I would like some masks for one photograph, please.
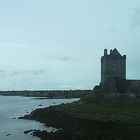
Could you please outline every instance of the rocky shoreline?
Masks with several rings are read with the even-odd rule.
[[[51,132],[51,133],[46,131],[34,130],[33,131],[32,135],[40,138],[43,140],[48,139],[57,140],[61,139],[62,140],[84,140],[86,137],[86,140],[88,140],[89,134],[92,129],[92,133],[97,131],[99,132],[103,130],[103,129],[107,129],[110,124],[110,126],[109,130],[113,124],[112,122],[106,122],[94,121],[83,119],[77,117],[73,117],[73,116],[63,111],[59,110],[54,107],[49,107],[47,108],[41,109],[37,109],[33,111],[30,115],[25,115],[24,117],[20,117],[20,119],[27,119],[39,121],[46,124],[44,125],[48,126],[46,127],[51,126],[60,129],[54,133],[55,132]],[[100,134],[97,134],[96,138],[100,137]],[[92,126],[96,126],[96,129],[93,130],[94,127]]]

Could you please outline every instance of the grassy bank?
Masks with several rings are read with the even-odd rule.
[[[34,136],[35,135],[39,137],[43,140],[54,137],[53,138],[53,140],[57,139],[66,140],[66,139],[73,140],[129,140],[136,140],[140,139],[140,100],[136,99],[126,98],[115,98],[109,99],[99,98],[95,98],[95,95],[91,94],[88,94],[90,95],[84,97],[79,101],[68,104],[63,104],[56,106],[48,107],[50,108],[38,109],[34,110],[31,114],[24,117],[22,118],[36,120],[46,124],[46,126],[52,126],[56,128],[62,128],[62,130],[55,133],[48,134],[47,132],[42,132],[40,131],[34,132]]]
[[[132,123],[137,122],[135,123],[140,123],[140,100],[132,99],[107,99],[92,103],[90,102],[86,102],[86,103],[82,101],[75,102],[70,104],[62,105],[55,107],[57,108],[75,116],[79,116],[81,118],[92,120],[108,121],[117,122],[121,122]]]

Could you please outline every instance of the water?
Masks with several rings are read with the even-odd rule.
[[[40,140],[36,137],[32,137],[31,135],[24,134],[24,131],[32,129],[41,129],[41,130],[45,129],[45,127],[44,125],[40,123],[35,121],[27,120],[13,119],[16,118],[17,118],[31,112],[33,109],[47,107],[53,105],[57,105],[63,103],[70,103],[79,99],[36,99],[32,97],[27,97],[9,96],[0,96],[0,140],[14,140],[18,139],[23,140]]]

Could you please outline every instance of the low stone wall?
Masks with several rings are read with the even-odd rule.
[[[140,86],[140,80],[127,80],[129,84],[130,88],[132,88]]]

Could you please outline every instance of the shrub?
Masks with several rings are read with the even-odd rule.
[[[92,91],[93,92],[89,93],[86,95],[82,97],[81,98],[80,100],[87,103],[93,103],[97,101],[102,100],[104,97],[102,92],[98,92]]]

